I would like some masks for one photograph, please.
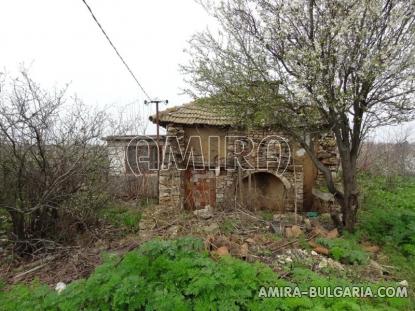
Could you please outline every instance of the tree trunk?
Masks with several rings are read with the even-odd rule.
[[[357,219],[357,212],[359,208],[359,204],[358,195],[356,194],[350,194],[346,196],[345,196],[343,201],[341,205],[342,213],[342,224],[344,229],[350,232],[354,232]]]
[[[13,228],[13,232],[17,239],[20,240],[25,240],[26,238],[25,232],[24,215],[21,213],[13,211],[11,211],[9,212],[11,217]]]
[[[355,142],[355,148],[350,148],[349,145],[342,142],[342,138],[338,131],[335,133],[336,141],[341,161],[343,176],[342,185],[343,183],[343,192],[338,188],[333,178],[332,173],[328,168],[320,162],[315,153],[313,148],[300,138],[298,140],[302,146],[307,152],[313,162],[316,166],[318,170],[322,172],[325,178],[329,192],[333,195],[336,201],[341,207],[341,216],[336,209],[333,209],[331,216],[334,224],[341,233],[344,230],[354,232],[357,219],[357,213],[359,206],[359,202],[357,182],[357,171],[356,167],[358,152],[358,142]]]
[[[341,207],[342,217],[342,224],[344,229],[350,232],[354,232],[357,219],[357,213],[359,206],[359,196],[357,184],[357,179],[356,164],[355,157],[345,157],[345,161],[342,161],[343,175],[343,187],[344,189],[342,198],[338,201]]]
[[[26,239],[25,224],[25,218],[23,213],[14,211],[9,211],[11,217],[13,228],[13,232],[16,245],[15,248],[16,253],[22,256],[23,256],[31,252],[30,246],[27,241]]]

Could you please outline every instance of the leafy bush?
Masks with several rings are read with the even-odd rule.
[[[415,212],[405,210],[383,209],[371,210],[371,213],[362,213],[361,221],[362,225],[360,226],[361,230],[367,238],[380,245],[391,244],[395,245],[405,256],[415,256]]]
[[[415,256],[415,179],[401,180],[391,188],[386,186],[384,179],[377,177],[369,178],[364,176],[363,181],[364,197],[363,208],[360,214],[359,231],[363,237],[381,245],[389,244],[394,246],[404,255],[408,257]]]
[[[316,242],[330,249],[330,256],[334,259],[342,262],[348,264],[366,264],[369,257],[367,253],[362,250],[362,249],[355,239],[351,236],[344,236],[346,237],[334,239],[318,238]]]
[[[72,283],[59,295],[45,286],[38,284],[27,286],[17,285],[7,292],[0,292],[1,310],[154,310],[323,310],[403,310],[408,307],[408,299],[385,299],[351,298],[343,299],[321,298],[312,299],[304,297],[290,298],[275,298],[263,299],[259,297],[259,289],[263,286],[294,286],[298,284],[304,290],[310,285],[321,286],[341,286],[350,285],[347,281],[319,276],[313,272],[299,268],[294,268],[292,282],[279,279],[269,267],[259,263],[251,264],[228,256],[215,261],[203,250],[203,241],[191,238],[183,238],[173,241],[150,241],[137,250],[130,252],[120,262],[118,257],[108,256],[103,264],[86,280],[80,280]]]

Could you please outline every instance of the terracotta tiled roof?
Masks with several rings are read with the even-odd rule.
[[[112,136],[107,136],[102,138],[102,140],[109,142],[110,141],[124,141],[131,142],[129,141],[147,140],[149,141],[154,140],[156,139],[156,135],[110,135]],[[160,139],[162,139],[166,137],[163,135],[159,135]]]
[[[229,112],[227,113],[225,108],[216,106],[211,106],[206,104],[202,104],[195,102],[184,104],[185,105],[170,108],[163,111],[159,112],[159,121],[162,126],[170,123],[191,125],[198,124],[203,125],[226,126],[236,125],[237,121]],[[154,114],[148,118],[154,123],[156,122],[156,116]]]

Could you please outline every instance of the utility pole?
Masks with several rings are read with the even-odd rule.
[[[158,163],[157,168],[157,184],[158,182],[157,191],[157,196],[159,201],[159,188],[160,176],[161,156],[160,144],[159,125],[159,104],[162,103],[168,104],[168,100],[159,100],[155,99],[157,100],[148,100],[150,101],[145,100],[144,103],[147,105],[151,104],[155,104],[156,106],[156,128],[157,126],[156,135],[156,140],[158,156],[157,159]]]

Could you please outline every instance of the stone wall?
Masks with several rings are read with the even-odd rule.
[[[282,135],[280,141],[282,147],[271,154],[274,158],[280,159],[280,161],[271,161],[267,170],[267,159],[261,152],[259,155],[251,150],[264,149],[267,145],[260,145],[264,138],[270,135],[281,135],[277,132],[262,130],[252,130],[248,132],[235,128],[223,128],[224,133],[229,137],[226,146],[226,159],[222,157],[217,158],[214,163],[207,163],[206,168],[210,167],[211,171],[205,173],[206,179],[215,177],[215,205],[231,204],[236,200],[241,201],[240,194],[241,180],[251,174],[262,172],[267,172],[282,180],[286,188],[285,209],[293,211],[296,207],[300,212],[303,204],[303,169],[302,162],[298,162],[294,159],[289,140],[284,141]],[[186,150],[188,139],[185,134],[186,129],[181,126],[169,125],[167,129],[167,136],[173,136],[178,138],[169,140],[164,151],[164,159],[163,168],[160,175],[159,193],[160,197],[160,204],[183,207],[183,203],[188,201],[189,194],[185,184],[188,180],[185,166],[189,157],[189,153],[185,154],[183,159],[180,150]],[[244,136],[246,141],[251,147],[243,151],[235,149],[235,140],[244,140]],[[202,166],[201,155],[194,154],[195,161],[189,165]],[[246,169],[250,168],[250,170],[230,170],[230,168],[237,168],[236,160]],[[198,172],[196,176],[203,181],[203,173]],[[199,188],[196,183],[194,189]],[[253,140],[253,144],[249,140]]]
[[[183,207],[182,200],[183,196],[182,183],[182,172],[175,169],[171,168],[167,170],[163,170],[160,172],[159,189],[159,204],[181,208]]]
[[[174,141],[170,141],[163,150],[162,163],[160,172],[159,193],[159,204],[183,208],[183,203],[182,199],[184,195],[184,192],[182,180],[183,171],[177,170],[176,165],[183,166],[182,162],[175,163],[173,158],[167,155],[171,151],[174,156],[178,159],[181,157],[179,148],[185,148],[184,141],[184,135],[183,128],[179,126],[168,126],[166,130],[166,136],[177,137],[178,144]]]
[[[317,157],[322,163],[330,169],[335,181],[340,168],[340,161],[338,153],[335,139],[333,135],[327,135],[318,139],[318,143],[315,145],[315,149]],[[323,173],[319,171],[316,183],[316,187],[326,187],[326,181]]]

